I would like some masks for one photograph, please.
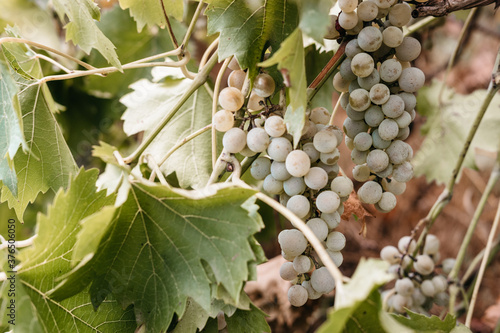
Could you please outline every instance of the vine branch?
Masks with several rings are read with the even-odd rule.
[[[500,5],[500,0],[430,0],[424,3],[417,4],[416,8],[413,10],[412,14],[413,18],[431,16],[440,17],[445,16],[455,11],[469,9],[489,5],[495,2],[495,9]]]

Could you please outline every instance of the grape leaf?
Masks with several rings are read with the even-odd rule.
[[[439,317],[432,315],[434,316],[429,317],[425,315],[417,313],[407,310],[407,316],[397,315],[392,315],[392,317],[402,324],[413,329],[419,333],[447,333],[451,331],[456,325],[456,319],[452,314],[447,314],[443,321]]]
[[[25,154],[17,153],[12,160],[15,168],[18,182],[18,193],[17,197],[4,185],[1,190],[0,202],[8,201],[9,207],[14,208],[19,219],[23,220],[23,214],[27,205],[35,200],[39,192],[45,193],[49,189],[56,191],[61,187],[66,188],[69,181],[69,175],[77,171],[76,165],[53,114],[54,106],[52,98],[46,85],[38,85],[23,89],[18,94],[18,98],[22,115],[24,135],[29,153]],[[30,59],[32,52],[19,44],[4,45],[17,60],[26,75],[37,78],[42,75],[39,63]],[[18,86],[23,87],[32,82],[26,80],[16,72],[15,78]]]
[[[298,24],[298,14],[296,4],[286,0],[265,0],[245,1],[223,0],[212,0],[205,11],[208,18],[208,34],[220,33],[220,39],[218,53],[220,61],[230,56],[234,55],[243,69],[249,68],[251,78],[255,76],[258,71],[256,65],[261,59],[266,48],[270,45],[274,51],[278,49],[281,42],[294,31]]]
[[[234,314],[230,316],[226,316],[226,320],[228,332],[238,332],[255,333],[272,332],[266,320],[266,314],[261,310],[252,304],[250,310],[244,310],[238,309]]]
[[[320,53],[318,49],[314,45],[310,45],[305,50],[306,53],[305,58],[307,81],[309,85],[321,71],[326,63],[331,59],[334,53],[332,52],[326,52]],[[335,91],[332,79],[326,81],[316,94],[309,104],[309,108],[324,107],[332,113],[333,107],[332,102],[333,94]]]
[[[91,292],[94,305],[98,306],[108,293],[113,293],[125,308],[133,303],[136,316],[142,318],[148,332],[163,332],[169,325],[175,312],[182,318],[189,296],[206,311],[210,311],[213,295],[211,291],[213,284],[224,288],[226,296],[231,298],[235,304],[239,303],[243,283],[251,275],[248,268],[257,259],[249,242],[254,233],[264,226],[257,212],[257,208],[252,197],[255,191],[225,186],[215,185],[200,191],[174,190],[164,186],[133,183],[127,202],[117,209],[110,231],[103,239],[93,259],[86,265],[78,267],[53,291],[54,297],[61,298],[75,293],[87,283],[92,282]]]
[[[333,0],[309,0],[307,1],[298,1],[299,6],[300,18],[299,28],[306,34],[311,37],[316,41],[323,44],[323,38],[327,31],[327,29],[330,23],[330,19],[329,15],[330,9],[333,5]]]
[[[168,15],[173,17],[179,21],[181,21],[183,17],[184,4],[182,0],[119,0],[120,6],[124,9],[130,9],[130,13],[137,23],[137,29],[140,33],[145,25],[151,26],[158,25],[165,28],[166,22],[164,12]]]
[[[449,181],[472,124],[486,95],[486,90],[478,90],[468,95],[462,95],[455,93],[449,89],[445,90],[443,107],[439,107],[438,97],[442,83],[434,80],[431,85],[423,88],[419,91],[417,104],[419,113],[427,117],[426,124],[421,128],[425,138],[419,150],[412,161],[416,176],[425,175],[429,182],[435,180],[438,184]],[[472,153],[476,147],[497,152],[500,147],[500,114],[499,110],[500,96],[496,94],[483,118],[464,162],[464,167],[474,168],[475,166]]]
[[[288,94],[290,101],[284,118],[287,125],[288,132],[294,136],[294,145],[297,145],[302,135],[302,130],[305,123],[307,103],[307,96],[306,92],[307,86],[307,82],[305,70],[304,51],[302,37],[302,33],[300,29],[296,29],[281,45],[280,49],[276,52],[267,60],[259,64],[260,66],[267,67],[277,64],[284,76],[288,76],[290,81],[290,86],[288,90]]]
[[[66,17],[70,20],[64,27],[66,30],[66,41],[70,40],[88,54],[94,48],[98,50],[108,61],[112,65],[121,70],[121,65],[112,42],[108,39],[96,25],[95,20],[100,20],[100,11],[97,5],[91,0],[53,0],[52,3],[61,21],[65,23]]]
[[[113,203],[114,196],[107,197],[103,191],[96,192],[95,182],[99,173],[96,169],[85,171],[81,169],[71,181],[68,191],[59,190],[52,205],[49,209],[47,215],[38,215],[38,235],[32,247],[22,250],[19,255],[21,263],[17,274],[18,283],[29,297],[29,301],[25,304],[32,307],[44,332],[68,332],[72,331],[81,332],[131,332],[137,327],[132,308],[124,310],[114,300],[109,299],[96,312],[89,300],[89,292],[85,290],[61,302],[53,299],[46,293],[56,285],[58,277],[68,272],[71,268],[71,258],[77,235],[81,228],[79,222],[86,217]]]
[[[23,146],[23,150],[27,150],[27,144],[23,134],[19,101],[17,97],[18,89],[15,81],[12,75],[11,70],[1,57],[0,60],[0,180],[10,191],[17,198],[17,180],[15,170],[11,169],[9,161],[15,156],[19,146]]]
[[[168,77],[161,83],[154,83],[145,79],[136,82],[130,86],[134,91],[124,96],[121,101],[127,108],[122,117],[124,121],[124,130],[129,136],[144,131],[145,136],[149,135],[154,128],[160,121],[174,106],[186,90],[193,82],[188,79],[175,79]],[[211,111],[212,99],[205,86],[198,89],[186,102],[164,128],[144,153],[151,154],[157,163],[161,160],[169,149],[179,141],[195,131],[211,123]],[[206,132],[187,143],[170,156],[160,168],[166,175],[176,172],[180,186],[184,188],[190,187],[197,188],[204,187],[212,171],[210,133]]]
[[[132,18],[128,15],[128,11],[122,10],[118,5],[103,13],[101,21],[96,23],[99,29],[114,42],[119,59],[124,63],[130,62],[165,52],[174,48],[170,40],[169,34],[165,29],[157,31],[153,31],[153,29],[145,29],[138,34],[136,24]],[[126,71],[122,73],[111,73],[105,77],[95,76],[89,76],[85,77],[85,88],[93,94],[108,97],[121,96],[128,92],[128,86],[132,83],[142,78],[150,76],[150,69],[144,68]],[[106,61],[101,55],[96,52],[92,52],[89,58],[89,63],[96,67],[106,67]],[[186,29],[183,25],[174,20],[170,23],[175,34],[180,37],[185,33]],[[160,0],[154,0],[155,3],[159,4]],[[137,1],[137,4],[142,3],[142,1]]]

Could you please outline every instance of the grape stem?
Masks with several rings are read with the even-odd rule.
[[[425,239],[431,227],[446,205],[450,202],[454,188],[461,170],[466,156],[469,150],[472,141],[485,114],[487,109],[493,98],[498,91],[500,87],[495,81],[495,77],[500,70],[500,49],[495,62],[495,64],[492,75],[492,79],[490,82],[487,93],[470,129],[460,154],[453,171],[452,176],[446,187],[436,201],[425,218],[421,219],[412,231],[413,236],[421,226],[425,225],[424,229],[420,235],[413,256],[416,256],[419,250],[421,249]]]
[[[498,228],[500,221],[500,203],[499,203],[496,214],[489,236],[488,241],[486,245],[484,254],[479,271],[477,278],[477,281],[474,287],[473,293],[470,301],[470,305],[467,314],[465,325],[469,328],[471,322],[473,313],[479,290],[481,283],[487,264],[489,255],[492,249],[493,240]]]
[[[330,115],[329,125],[334,125],[334,119],[336,114],[340,107],[340,102],[345,93],[343,91],[338,98],[338,99],[333,109],[331,116]]]
[[[275,200],[261,192],[256,192],[255,197],[265,203],[292,223],[292,225],[302,232],[318,255],[324,265],[335,280],[336,290],[336,297],[343,297],[344,293],[343,285],[344,277],[342,273],[334,263],[326,251],[321,242],[307,225],[298,216]],[[232,182],[236,185],[245,188],[251,189],[253,188],[240,179],[241,173],[241,167],[238,160],[233,155],[229,155],[221,160],[227,163],[231,163],[234,167]]]
[[[452,12],[460,10],[470,9],[476,7],[485,6],[494,3],[498,4],[498,0],[431,0],[428,1],[417,5],[417,6],[412,13],[413,18],[421,17],[430,16],[438,17],[445,16]]]
[[[487,185],[481,197],[472,219],[469,225],[456,258],[455,264],[448,276],[448,280],[454,282],[457,280],[458,274],[463,263],[467,249],[469,245],[479,220],[491,192],[500,178],[500,161],[497,161],[493,170],[490,175]],[[458,291],[456,288],[450,288],[450,293],[449,312],[454,315],[455,314],[454,307],[455,302]]]

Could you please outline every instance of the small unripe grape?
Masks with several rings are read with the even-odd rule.
[[[368,125],[363,121],[355,121],[349,118],[346,118],[343,124],[344,132],[347,136],[353,139],[357,134],[363,132],[367,132],[368,130]]]
[[[270,173],[264,180],[263,185],[263,190],[269,193],[270,194],[278,194],[282,193],[283,189],[283,182],[275,179]]]
[[[296,307],[298,307],[302,306],[307,302],[308,298],[308,294],[307,289],[300,285],[293,285],[288,291],[288,297],[290,304]]]
[[[328,226],[324,220],[319,218],[314,218],[310,220],[305,224],[308,226],[318,239],[322,241],[326,239],[328,235]]]
[[[231,72],[228,78],[228,86],[231,87],[241,90],[244,84],[246,76],[246,72],[242,70],[236,70],[232,72]]]
[[[313,163],[317,161],[320,157],[320,153],[317,151],[312,142],[308,142],[302,146],[302,150],[309,156],[311,163]]]
[[[425,244],[423,251],[425,254],[432,255],[436,254],[439,250],[440,242],[438,238],[434,235],[430,234],[426,235]]]
[[[326,240],[326,245],[330,250],[335,251],[340,251],[345,248],[346,242],[346,237],[341,233],[337,231],[332,231],[332,232],[328,234],[328,236]]]
[[[393,171],[393,166],[390,162],[387,167],[383,170],[379,172],[376,173],[376,175],[380,178],[385,178],[391,176]]]
[[[320,217],[321,217],[322,220],[324,220],[330,230],[333,229],[334,229],[340,224],[341,220],[340,214],[336,211],[337,212],[329,213],[322,213]]]
[[[321,293],[325,294],[331,292],[335,287],[335,282],[333,278],[328,271],[326,267],[322,267],[315,270],[311,275],[311,284],[314,290]]]
[[[395,289],[397,293],[402,295],[403,296],[411,296],[414,290],[414,286],[412,281],[408,278],[404,278],[402,279],[398,279],[395,284]]]
[[[421,283],[420,288],[421,290],[424,295],[428,297],[433,297],[436,293],[436,291],[434,285],[431,280],[425,280]]]
[[[295,214],[300,218],[303,218],[307,216],[310,210],[310,203],[308,199],[304,196],[302,195],[294,195],[288,200],[287,204],[287,208]]]
[[[378,202],[380,200],[382,196],[382,188],[377,182],[373,181],[369,181],[365,183],[359,188],[359,189],[357,193],[360,200],[364,203],[370,204],[374,204]]]
[[[294,280],[297,277],[298,273],[294,268],[294,266],[292,262],[286,262],[282,264],[280,268],[280,276],[283,280],[290,281]]]
[[[383,140],[380,136],[378,130],[378,128],[371,133],[372,134],[373,146],[374,147],[378,149],[385,149],[390,146],[390,145],[392,141],[390,140]]]
[[[385,119],[385,117],[380,107],[376,105],[372,105],[365,111],[364,118],[365,122],[371,127],[378,127],[381,122]],[[370,99],[371,97],[371,90],[370,92]]]
[[[305,191],[306,187],[306,185],[302,177],[291,177],[283,182],[283,188],[286,194],[290,196],[301,194]]]
[[[367,53],[362,52],[356,55],[352,58],[351,63],[351,70],[356,76],[361,77],[366,77],[370,75],[374,69],[374,61],[372,57]],[[359,42],[359,37],[358,39],[358,44]]]
[[[351,120],[358,121],[364,120],[364,117],[365,111],[357,111],[352,108],[350,104],[348,104],[346,109],[345,109],[347,117],[349,117]]]
[[[338,208],[341,202],[340,203],[340,198],[337,193],[336,193],[332,191],[323,191],[317,196],[316,201],[316,205],[317,209],[321,211],[323,213],[334,213]]]
[[[453,258],[448,258],[442,261],[442,269],[444,274],[448,275],[452,270],[455,264],[456,260]]]
[[[234,115],[232,112],[225,110],[220,110],[214,114],[213,121],[212,120],[213,125],[217,131],[224,132],[226,132],[231,129],[234,125]]]
[[[299,274],[302,274],[310,271],[313,267],[312,261],[309,257],[304,255],[301,255],[296,257],[293,261],[293,267],[295,271]]]
[[[423,275],[427,275],[431,274],[434,270],[434,262],[430,256],[426,255],[418,255],[415,262],[414,263],[414,269],[419,273]]]
[[[253,91],[254,93],[263,98],[271,96],[275,89],[275,83],[272,77],[268,74],[263,73],[258,75],[257,75],[255,79],[254,78]]]
[[[245,148],[246,144],[246,139],[247,135],[241,128],[233,127],[224,134],[223,139],[223,145],[225,150],[229,153],[234,153],[232,154],[238,153]]]
[[[400,313],[404,313],[405,312],[405,308],[407,308],[411,306],[412,301],[411,297],[406,297],[399,294],[396,294],[391,297],[391,304],[395,311]]]
[[[266,178],[270,173],[271,163],[270,159],[266,157],[258,157],[252,164],[250,168],[250,172],[253,178],[258,180],[262,180]]]
[[[437,275],[432,278],[432,282],[437,293],[446,291],[448,285],[446,277],[445,277],[441,275]]]
[[[413,294],[411,296],[413,303],[414,304],[418,306],[422,306],[427,300],[426,296],[422,294],[420,288],[414,288]]]
[[[401,255],[397,248],[389,245],[390,246],[386,246],[381,250],[380,255],[381,259],[388,262],[393,265],[394,264],[398,264],[400,261]]]
[[[371,74],[366,77],[358,77],[357,80],[359,86],[364,89],[368,91],[375,85],[379,83],[380,81],[380,76],[378,70],[373,70]]]
[[[413,253],[416,247],[416,242],[409,236],[403,236],[398,242],[398,248],[401,253]]]
[[[264,129],[262,128],[252,128],[247,134],[246,142],[249,149],[250,148],[252,151],[257,152],[261,152],[265,150],[266,150],[270,143],[270,140],[268,135]]]
[[[434,302],[439,306],[448,306],[450,297],[447,293],[443,292],[439,292],[441,293],[437,293],[434,297]]]
[[[353,72],[351,68],[352,58],[346,58],[341,64],[339,67],[339,72],[344,79],[345,80],[350,82],[354,80],[356,80],[356,76]]]
[[[323,188],[327,185],[328,181],[328,175],[326,171],[319,167],[312,167],[309,171],[304,177],[305,184],[310,188],[314,190],[319,190]]]
[[[356,38],[351,40],[347,43],[345,50],[345,53],[347,57],[352,58],[357,54],[363,52],[363,51],[359,46]]]
[[[331,189],[339,195],[339,197],[346,197],[350,195],[350,194],[353,190],[353,182],[348,177],[344,176],[339,176],[332,180],[331,185]]]
[[[278,241],[281,247],[282,251],[290,255],[295,257],[301,254],[305,251],[308,244],[307,240],[304,236],[299,230],[295,229],[288,229],[280,232],[278,236]]]
[[[267,152],[271,158],[272,159],[276,161],[283,162],[285,161],[290,152],[292,152],[292,146],[291,141],[284,137],[278,137],[272,139],[267,149]]]
[[[310,161],[309,157],[306,153],[301,150],[295,150],[290,152],[286,158],[286,167],[288,171],[292,176],[296,177],[300,177],[304,176],[309,172],[310,166]]]
[[[232,87],[226,87],[220,91],[219,96],[219,103],[223,109],[234,112],[240,109],[243,105],[244,101],[244,97],[240,90],[236,88]]]

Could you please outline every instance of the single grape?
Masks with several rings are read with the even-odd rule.
[[[317,107],[312,109],[309,116],[310,120],[316,124],[319,124],[328,125],[331,116],[329,112],[326,108],[322,107]]]
[[[338,17],[338,22],[341,27],[346,30],[350,29],[355,28],[358,23],[358,20],[357,13],[353,11],[354,12],[341,12]]]
[[[314,218],[310,220],[305,224],[308,226],[318,239],[322,241],[326,239],[328,235],[328,230],[329,232],[328,226],[324,220],[319,218]]]
[[[281,162],[273,161],[270,168],[271,175],[277,180],[280,181],[284,181],[288,180],[291,176],[288,172],[286,168],[285,162]]]
[[[413,67],[407,68],[402,71],[401,75],[398,80],[399,86],[404,92],[408,92],[413,93],[418,91],[424,85],[425,81],[425,75],[420,69]]]
[[[320,153],[320,161],[327,165],[335,165],[338,161],[340,157],[340,153],[338,149],[336,148],[333,152],[329,153]]]
[[[402,66],[400,62],[396,59],[388,59],[383,62],[380,68],[380,77],[382,81],[389,82],[389,83],[397,81],[400,76],[401,76],[402,72]]]
[[[345,248],[346,242],[346,237],[341,233],[337,231],[331,231],[333,232],[329,233],[327,238],[326,239],[326,245],[330,250],[335,251],[340,251]]]
[[[270,173],[271,163],[270,159],[266,157],[258,157],[252,164],[250,168],[250,172],[253,178],[257,180],[262,180],[266,178]]]
[[[283,263],[280,268],[280,273],[279,271],[280,276],[283,280],[290,281],[294,280],[297,277],[298,273],[294,268],[294,267],[293,263],[288,261],[288,262]]]
[[[391,143],[391,144],[386,150],[386,152],[388,156],[391,163],[396,164],[400,164],[407,160],[409,152],[408,148],[408,144],[400,140],[396,140]]]
[[[394,3],[392,0],[372,0],[379,8],[380,9],[387,9],[391,7]],[[386,16],[388,14],[388,10],[387,12],[382,11],[382,13],[386,13],[380,17],[379,18]],[[380,13],[380,10],[379,11]]]
[[[386,153],[382,150],[378,149],[374,149],[376,150],[373,150],[368,153],[366,161],[368,166],[374,173],[382,171],[388,166],[389,162],[389,158]]]
[[[404,112],[398,117],[394,119],[397,123],[400,130],[403,129],[407,128],[410,124],[412,120],[411,117],[410,113],[406,111],[402,111]],[[399,134],[398,135],[399,137]]]
[[[412,93],[404,92],[402,92],[397,95],[402,98],[405,104],[405,111],[410,112],[411,114],[412,111],[415,112],[414,109],[416,105],[416,96]],[[412,120],[413,122],[414,118],[412,115]]]
[[[448,275],[452,270],[455,265],[456,260],[453,258],[447,258],[442,261],[442,269],[444,274]]]
[[[219,96],[219,103],[223,109],[234,112],[240,109],[243,105],[244,101],[244,97],[240,90],[236,88],[232,87],[226,87],[220,91]]]
[[[336,192],[339,196],[340,197],[346,197],[350,195],[350,194],[353,190],[353,182],[348,177],[344,176],[339,176],[332,180],[331,187],[332,191]]]
[[[284,162],[289,154],[292,150],[293,149],[290,140],[284,137],[278,137],[272,139],[267,149],[267,152],[271,159],[276,160],[274,161]]]
[[[286,131],[286,126],[283,119],[279,116],[270,116],[265,122],[264,128],[268,135],[272,137],[279,137],[283,135]]]
[[[311,275],[311,284],[314,290],[321,293],[325,294],[331,292],[335,287],[335,281],[328,271],[327,267],[322,267],[315,270]]]
[[[373,204],[377,203],[381,198],[382,196],[382,187],[377,182],[373,181],[369,181],[365,183],[359,188],[357,194],[362,203]]]
[[[270,143],[270,140],[268,135],[264,129],[262,128],[252,128],[247,134],[246,145],[247,143],[248,148],[255,152],[261,152],[265,150],[266,150]]]
[[[275,179],[270,173],[269,175],[265,177],[263,184],[263,189],[270,194],[278,194],[282,193],[283,189],[283,182]]]
[[[360,182],[364,182],[368,180],[370,176],[370,169],[366,164],[362,164],[360,165],[356,165],[353,169],[353,177],[356,181]]]
[[[330,230],[333,229],[334,229],[340,224],[341,220],[340,214],[336,211],[337,212],[329,213],[322,213],[320,217],[323,221],[324,220]]]
[[[373,52],[377,50],[382,44],[383,38],[381,31],[377,28],[373,26],[367,26],[360,31],[358,37],[357,37],[360,48],[367,52]],[[354,73],[354,68],[353,71]]]
[[[359,47],[356,37],[348,42],[345,49],[345,53],[347,57],[352,58],[357,54],[363,52],[363,50]]]
[[[395,289],[397,293],[402,295],[403,296],[411,296],[414,290],[414,286],[412,281],[408,278],[404,278],[402,279],[398,279],[395,284]]]
[[[307,289],[300,285],[292,285],[288,291],[288,297],[290,304],[296,307],[298,307],[302,306],[307,302],[308,298],[308,294]]]
[[[400,28],[393,26],[389,26],[382,32],[383,36],[383,43],[387,46],[393,48],[395,48],[399,46],[403,41],[404,36],[402,31]]]
[[[334,251],[327,248],[326,251],[330,258],[337,267],[341,267],[340,266],[343,262],[343,256],[341,252],[339,251]]]
[[[278,236],[278,241],[281,247],[282,251],[290,255],[295,257],[301,254],[305,251],[308,244],[307,240],[299,230],[295,229],[287,229],[280,232]]]
[[[378,128],[378,133],[381,139],[388,141],[392,140],[396,138],[399,132],[399,127],[397,123],[397,122],[392,119],[384,119],[380,124]]]
[[[346,118],[343,124],[344,132],[348,137],[353,138],[359,133],[368,131],[368,125],[363,121],[356,121],[349,119],[351,118]]]
[[[373,146],[374,147],[378,149],[385,149],[390,146],[390,145],[392,141],[390,140],[384,140],[380,137],[378,129],[376,129],[370,134],[372,134]]]
[[[421,283],[420,288],[421,290],[424,295],[428,297],[433,297],[436,293],[436,291],[434,285],[431,280],[425,280]]]
[[[300,218],[302,218],[306,217],[309,213],[311,206],[310,208],[310,203],[308,199],[304,196],[302,195],[294,195],[288,200],[287,204],[287,208],[295,214]]]
[[[293,267],[295,271],[299,274],[302,274],[308,272],[313,269],[313,264],[311,260],[308,256],[302,255],[296,257],[293,261]]]
[[[310,188],[314,190],[319,190],[323,188],[327,185],[328,181],[328,175],[326,171],[319,167],[312,167],[309,171],[304,177],[304,181],[306,185]]]
[[[425,295],[423,295],[420,289],[421,288],[414,288],[413,294],[411,296],[412,300],[414,305],[421,306],[427,301],[427,299]]]
[[[401,182],[399,182],[393,179],[387,180],[389,179],[383,179],[382,181],[382,185],[384,190],[392,193],[395,195],[400,195],[404,192],[406,188],[406,184]]]
[[[244,84],[246,77],[246,72],[242,70],[236,70],[231,72],[228,78],[228,86],[231,87],[241,90]]]
[[[214,114],[213,121],[212,120],[213,125],[217,131],[224,132],[226,132],[231,129],[234,125],[234,115],[232,112],[225,110],[220,110]]]
[[[356,76],[361,77],[366,77],[370,75],[374,69],[374,61],[372,57],[367,53],[362,52],[356,55],[352,58],[351,63],[351,70]],[[358,37],[358,44],[360,41]]]
[[[385,117],[380,107],[376,105],[372,105],[365,111],[364,116],[364,121],[371,127],[378,127],[381,122],[385,119]],[[371,95],[371,90],[370,93],[370,98],[372,98]]]
[[[338,175],[339,171],[339,167],[338,164],[330,165],[328,165],[322,162],[320,162],[316,164],[318,165],[316,166],[320,167],[326,171],[328,175],[329,180],[334,178]]]
[[[339,6],[342,11],[347,13],[352,12],[357,8],[358,4],[358,0],[339,0],[338,3]]]
[[[252,111],[259,111],[263,109],[265,105],[265,100],[264,98],[259,96],[252,91],[249,98],[247,105],[247,108]]]
[[[314,148],[321,153],[328,153],[332,152],[336,149],[337,145],[337,137],[331,128],[327,128],[325,129],[320,131],[314,136],[313,140]]]
[[[394,26],[398,27],[402,27],[407,24],[411,20],[412,16],[411,15],[412,10],[409,4],[408,4],[404,2],[395,5],[390,9],[389,14],[389,22]]]
[[[303,177],[291,177],[283,182],[283,188],[286,194],[290,196],[298,195],[303,193],[306,189],[306,185],[303,179]]]
[[[306,175],[309,171],[311,163],[309,157],[306,153],[301,150],[295,150],[290,152],[286,158],[286,167],[288,171],[292,176],[297,177],[302,177]]]
[[[369,96],[370,99],[374,104],[381,105],[387,102],[391,96],[389,88],[385,84],[381,83],[377,83],[379,84],[376,84],[370,89]]]
[[[360,151],[355,148],[351,151],[351,159],[356,165],[360,165],[366,163],[368,152],[369,151]]]
[[[384,192],[381,198],[377,203],[378,208],[383,212],[389,212],[393,209],[394,209],[397,203],[397,200],[394,194],[390,192]]]
[[[275,83],[273,78],[268,74],[263,73],[258,75],[257,75],[254,80],[253,88],[253,92],[257,95],[264,98],[267,97],[271,96],[275,89]]]
[[[396,49],[396,57],[401,61],[412,61],[416,59],[420,54],[421,50],[421,46],[419,41],[413,37],[404,37],[402,42]]]
[[[440,242],[438,238],[434,235],[430,234],[426,235],[425,244],[423,251],[425,254],[432,255],[436,254],[439,250]]]
[[[397,264],[400,262],[401,255],[399,251],[396,247],[392,246],[388,245],[390,246],[386,246],[381,250],[380,255],[381,259],[388,262],[392,265]]]
[[[431,274],[434,270],[434,262],[430,256],[426,255],[418,255],[415,262],[414,263],[414,270],[423,275],[427,275]]]
[[[350,104],[348,104],[346,109],[345,109],[347,117],[349,117],[351,120],[358,121],[364,120],[365,111],[357,111],[352,108]]]
[[[358,18],[363,21],[368,22],[373,20],[377,18],[378,12],[378,8],[376,4],[374,2],[370,1],[362,1],[358,6],[357,10]]]
[[[308,282],[307,280],[302,282],[302,286],[307,290],[309,299],[314,300],[320,298],[322,295],[322,293],[320,293],[313,289],[310,280]]]
[[[234,71],[241,70],[241,68],[236,58],[237,57],[233,57],[233,58],[230,62],[228,66],[230,69]]]
[[[390,118],[396,118],[402,115],[404,111],[404,102],[402,98],[397,95],[391,95],[388,100],[387,102],[382,105],[382,110],[385,115]]]
[[[376,175],[380,178],[385,178],[391,176],[393,171],[393,166],[390,162],[387,167],[383,170],[379,172],[376,172]]]
[[[403,236],[398,242],[398,248],[401,253],[408,253],[412,254],[414,251],[416,247],[416,242],[409,236]]]
[[[370,149],[372,145],[373,142],[372,137],[369,133],[365,132],[360,132],[362,133],[357,134],[353,141],[353,144],[356,149],[360,151],[366,151]]]
[[[411,297],[406,297],[399,294],[396,294],[391,297],[391,304],[395,311],[400,313],[404,313],[405,312],[405,308],[409,308],[411,305],[412,301]]]
[[[234,154],[239,152],[245,148],[246,144],[246,139],[247,135],[241,128],[233,127],[224,134],[223,139],[223,144],[224,148],[228,153],[232,153]]]
[[[407,182],[413,178],[413,166],[407,161],[395,166],[393,172],[393,177],[396,181],[401,182]]]
[[[380,75],[378,71],[379,70],[373,70],[371,74],[365,77],[358,77],[357,80],[359,86],[364,89],[368,91],[375,85],[379,83],[380,81]]]
[[[437,275],[432,278],[432,282],[437,293],[446,291],[448,285],[446,277],[445,277],[441,275]]]
[[[353,72],[351,68],[352,58],[346,58],[341,64],[339,67],[339,72],[344,79],[346,81],[350,82],[354,80],[356,80],[356,76]]]
[[[316,205],[317,209],[321,211],[323,213],[332,213],[336,211],[341,203],[338,194],[332,191],[323,191],[317,196],[316,201]]]
[[[323,37],[323,38],[328,39],[332,39],[332,40],[336,39],[341,36],[340,35],[339,31],[336,29],[337,15],[329,15],[330,22],[327,28],[327,31]]]

